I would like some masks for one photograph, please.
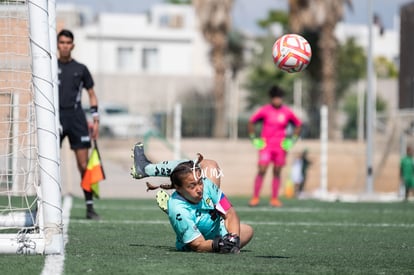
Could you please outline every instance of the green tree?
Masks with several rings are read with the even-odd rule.
[[[350,86],[356,81],[365,77],[366,75],[366,56],[362,47],[357,45],[354,38],[348,38],[344,44],[339,46],[337,53],[337,74],[336,101],[340,101],[344,96]]]
[[[225,137],[227,133],[225,97],[226,92],[225,87],[225,75],[228,65],[226,58],[228,47],[228,38],[231,27],[231,12],[233,4],[233,0],[192,0],[200,26],[203,35],[210,45],[211,50],[210,57],[214,72],[214,76],[213,95],[215,103],[214,130],[213,128],[214,137]]]
[[[347,115],[347,119],[343,129],[343,135],[344,139],[356,139],[358,134],[358,121],[359,109],[357,96],[356,94],[352,94],[352,95],[347,96],[344,103],[343,110]]]
[[[358,118],[359,112],[357,95],[354,93],[346,96],[344,104],[342,109],[347,114],[347,120],[343,129],[343,137],[346,139],[356,139],[358,132]],[[376,105],[376,112],[381,113],[386,111],[387,107],[386,101],[379,97],[377,97],[375,107]],[[363,105],[364,107],[364,117],[366,117],[366,98],[365,96]],[[366,129],[366,119],[364,121],[363,129]]]
[[[178,4],[178,5],[180,4],[189,5],[191,4],[191,0],[165,0],[164,2],[172,4]]]
[[[245,39],[242,33],[236,30],[231,30],[228,35],[228,36],[227,59],[232,73],[232,78],[234,79],[236,78],[239,71],[245,66],[244,53],[244,47]]]
[[[375,70],[378,77],[381,78],[397,78],[398,76],[398,70],[395,64],[387,59],[387,58],[383,56],[380,56],[376,57],[374,62],[375,66]]]
[[[272,24],[276,22],[282,25],[283,29],[288,29],[289,19],[288,15],[286,12],[278,10],[269,10],[266,18],[258,20],[258,24],[261,28],[265,29],[269,28]]]

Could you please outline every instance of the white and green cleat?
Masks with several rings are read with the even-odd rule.
[[[156,195],[156,200],[158,205],[161,210],[167,214],[168,214],[168,201],[170,197],[168,193],[167,192],[163,190],[159,190]]]

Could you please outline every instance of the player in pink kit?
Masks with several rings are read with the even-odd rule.
[[[259,150],[258,171],[254,183],[254,191],[253,196],[249,203],[249,206],[257,206],[260,202],[260,192],[267,169],[270,163],[273,163],[272,191],[270,205],[276,207],[281,207],[282,204],[278,198],[281,171],[285,163],[287,151],[289,151],[297,140],[301,130],[301,122],[291,109],[283,104],[284,91],[279,86],[272,86],[269,91],[270,103],[265,105],[260,108],[250,117],[248,125],[248,132],[253,144],[255,148]],[[261,122],[262,124],[262,129],[260,138],[256,137],[255,132],[255,124]],[[286,136],[286,129],[290,122],[294,127],[292,138]]]

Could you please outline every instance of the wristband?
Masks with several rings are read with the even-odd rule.
[[[91,114],[93,119],[95,120],[99,120],[98,106],[95,105],[90,107],[90,112]]]

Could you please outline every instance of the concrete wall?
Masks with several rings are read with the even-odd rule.
[[[205,158],[217,160],[223,172],[222,187],[226,194],[233,196],[251,196],[253,188],[253,182],[257,169],[257,152],[247,139],[237,141],[209,139],[184,139],[181,143],[183,157],[194,159],[197,152],[202,153]],[[102,198],[120,197],[137,198],[155,197],[155,192],[146,192],[145,182],[158,183],[169,183],[169,178],[147,178],[140,180],[133,180],[130,175],[132,147],[138,140],[122,140],[100,139],[99,144],[107,179],[100,184]],[[351,194],[356,195],[365,192],[365,147],[364,143],[346,142],[338,142],[328,144],[328,192],[336,194]],[[380,165],[382,157],[382,150],[376,150],[375,155],[375,163],[374,170],[376,174],[374,186],[375,193],[397,193],[399,186],[399,154],[397,150],[392,150],[381,167]],[[289,155],[287,164],[283,171],[283,183],[289,176],[290,167],[294,156],[305,148],[309,149],[309,156],[312,161],[312,165],[309,169],[308,180],[304,191],[311,196],[320,188],[320,145],[318,140],[304,140],[297,143]],[[79,184],[80,179],[77,173],[73,153],[64,145],[62,156],[63,162],[62,166],[63,186],[64,193],[71,193],[78,196],[82,196]],[[174,154],[162,140],[151,139],[145,147],[147,156],[154,162],[175,158]],[[268,171],[262,191],[263,198],[270,195],[270,181],[271,171]],[[283,186],[280,192],[283,196]]]

